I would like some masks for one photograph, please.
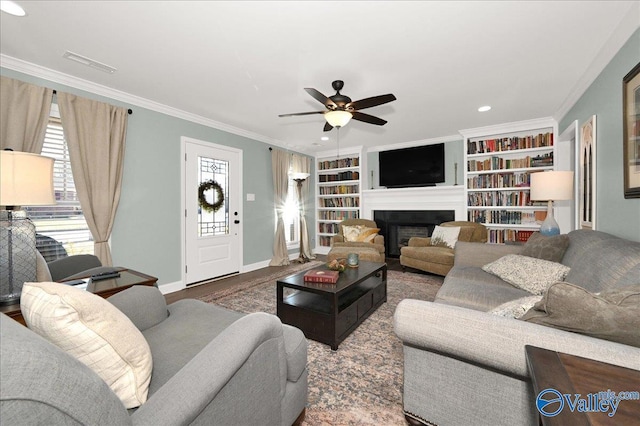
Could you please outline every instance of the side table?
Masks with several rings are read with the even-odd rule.
[[[87,281],[86,290],[102,297],[107,298],[117,293],[135,285],[156,286],[157,278],[137,271],[125,268],[113,268],[120,273],[119,277],[96,281],[89,280],[90,276],[84,277]],[[13,319],[26,326],[26,323],[22,315],[20,308],[20,303],[15,304],[0,306],[0,311]]]
[[[540,414],[540,423],[545,426],[559,425],[563,426],[586,425],[637,425],[640,418],[640,400],[637,395],[640,390],[640,371],[626,368],[589,359],[527,345],[525,347],[527,362],[531,376],[538,409],[548,403],[542,410],[549,415],[559,411],[554,416]],[[615,415],[608,416],[614,411],[608,401],[613,394],[617,395],[622,392],[626,394],[616,407]],[[568,400],[564,395],[569,394]]]

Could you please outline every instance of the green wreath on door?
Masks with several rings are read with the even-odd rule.
[[[208,212],[217,212],[221,208],[224,203],[224,193],[222,188],[217,182],[213,180],[209,180],[201,183],[198,188],[198,200],[199,206],[203,209]],[[209,203],[206,198],[205,193],[213,188],[216,192],[216,201],[213,203]]]

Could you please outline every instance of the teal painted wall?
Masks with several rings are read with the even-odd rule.
[[[580,126],[593,115],[596,115],[596,140],[597,160],[596,171],[597,181],[596,204],[596,229],[640,242],[640,199],[625,199],[623,193],[623,138],[622,115],[622,79],[640,60],[640,30],[637,30],[625,44],[569,112],[559,122],[559,132],[563,131],[576,119]]]
[[[111,238],[111,245],[114,264],[139,270],[159,278],[159,284],[177,282],[181,280],[181,159],[181,136],[183,136],[243,150],[243,265],[249,265],[269,260],[272,256],[274,226],[273,191],[271,171],[271,157],[268,144],[222,131],[140,107],[128,105],[122,102],[4,68],[0,68],[1,75],[16,79],[120,106],[131,107],[134,112],[129,117],[121,198]],[[246,193],[255,194],[255,202],[246,201]],[[306,211],[314,211],[313,199],[309,199]]]

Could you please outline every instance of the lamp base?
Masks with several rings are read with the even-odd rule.
[[[35,227],[24,210],[0,210],[0,305],[15,304],[20,300],[23,284],[27,282],[32,282],[36,280],[36,248]]]
[[[560,233],[559,225],[554,218],[553,215],[552,201],[548,201],[548,207],[546,219],[542,223],[539,231],[541,235],[550,236],[559,235]]]

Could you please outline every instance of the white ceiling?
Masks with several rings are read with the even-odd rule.
[[[398,97],[395,102],[362,111],[389,121],[384,127],[353,121],[340,130],[340,147],[393,145],[457,135],[457,130],[556,115],[567,110],[606,63],[640,23],[638,1],[447,1],[261,2],[232,1],[17,1],[29,14],[21,19],[1,12],[0,31],[1,65],[10,68],[24,62],[113,89],[116,97],[137,105],[164,105],[272,143],[307,152],[330,149],[335,146],[336,129],[324,135],[322,115],[281,118],[277,114],[319,110],[325,108],[302,89],[310,86],[330,97],[332,80],[341,79],[346,83],[342,92],[354,100],[389,93]],[[67,50],[117,68],[113,75],[62,58]],[[494,109],[480,114],[477,107],[488,104]],[[626,25],[626,34],[620,39],[620,29]],[[328,143],[320,140],[322,135],[330,136]]]

